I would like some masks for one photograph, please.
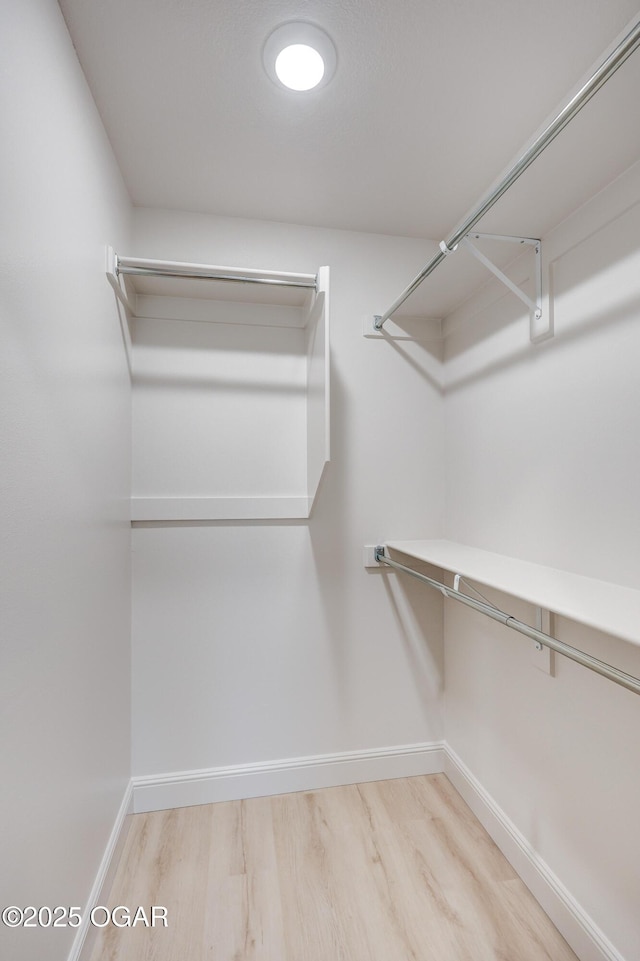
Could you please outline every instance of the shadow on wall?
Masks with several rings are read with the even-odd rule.
[[[443,392],[442,364],[443,360],[443,345],[440,321],[422,317],[394,316],[380,332],[380,337],[399,354],[403,361],[416,371],[430,386],[440,393]],[[403,343],[420,346],[423,353],[419,359],[414,358],[409,351],[403,347]],[[399,335],[396,330],[402,331]]]
[[[517,364],[528,363],[532,357],[532,351],[539,350],[551,351],[570,344],[598,330],[605,324],[610,328],[630,320],[635,321],[640,310],[640,293],[635,292],[624,300],[620,300],[614,309],[609,306],[596,312],[590,317],[584,317],[580,326],[572,329],[556,331],[554,337],[540,345],[529,343],[510,352],[497,360],[483,362],[473,370],[447,379],[443,393],[451,393],[503,371]],[[468,350],[493,333],[509,324],[517,321],[528,325],[528,320],[521,316],[515,317],[512,311],[507,312],[502,306],[498,309],[493,305],[493,312],[490,321],[474,329],[472,334],[464,337],[464,345],[458,344],[459,351]]]
[[[397,676],[398,684],[393,687],[396,665],[403,662],[414,686],[426,730],[441,730],[440,697],[443,685],[442,598],[437,594],[432,597],[419,585],[378,570],[364,572],[361,567],[361,542],[356,533],[360,522],[371,525],[367,512],[375,511],[375,525],[384,524],[384,505],[379,512],[372,490],[372,476],[363,474],[356,461],[362,454],[350,433],[357,423],[356,411],[350,409],[350,404],[365,404],[361,398],[353,400],[332,360],[331,383],[331,462],[327,465],[308,525],[317,581],[332,659],[337,729],[359,741],[362,730],[362,717],[357,715],[362,703],[369,703],[379,718],[381,699],[387,692],[391,699],[407,696],[401,689],[402,668]],[[440,392],[440,385],[416,362],[412,362],[419,373]],[[377,581],[374,598],[367,580],[371,577]],[[385,664],[390,664],[391,675],[386,672]],[[364,492],[359,484],[367,484]]]
[[[304,357],[306,353],[304,328],[253,324],[213,322],[159,318],[133,318],[134,342],[137,348],[146,348],[157,351],[173,349],[182,352],[192,351],[191,358],[213,352],[229,351],[233,353],[242,353],[246,356],[275,354],[284,356],[289,355]]]
[[[436,725],[440,713],[439,702],[445,688],[443,635],[444,597],[408,576],[385,570],[378,571],[374,569],[371,574],[381,577],[389,604],[408,660],[411,666],[414,679],[426,717]],[[438,578],[439,572],[426,564],[419,569],[431,577]],[[414,559],[411,564],[418,569]]]
[[[347,497],[343,478],[348,469],[348,447],[345,434],[345,419],[346,395],[332,359],[330,376],[331,392],[331,460],[325,466],[308,523],[309,536],[318,587],[330,644],[337,712],[336,725],[338,729],[347,725],[351,701],[351,683],[349,675],[349,657],[351,628],[348,574],[351,563],[344,539],[348,521]]]
[[[605,225],[559,253],[548,265],[549,307],[554,336],[538,345],[528,341],[529,320],[516,300],[507,293],[467,318],[451,335],[446,344],[448,371],[445,392],[450,392],[497,373],[519,363],[528,362],[540,352],[558,350],[598,331],[606,325],[607,329],[636,318],[640,307],[640,202]],[[521,325],[516,332],[508,330],[514,324]],[[482,348],[491,339],[491,351]]]

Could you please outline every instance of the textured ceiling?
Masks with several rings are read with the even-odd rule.
[[[434,238],[445,236],[638,12],[638,0],[379,0],[62,0],[60,5],[134,203],[227,215]],[[337,48],[338,68],[328,87],[303,95],[279,89],[265,74],[260,55],[266,38],[277,25],[291,19],[311,20],[328,31]],[[620,153],[620,164],[634,158],[635,141]]]

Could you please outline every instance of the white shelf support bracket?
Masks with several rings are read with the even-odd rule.
[[[535,640],[533,649],[531,653],[531,662],[534,667],[551,676],[554,676],[554,651]],[[550,611],[537,606],[535,608],[535,629],[546,634],[552,634],[552,615]]]
[[[131,315],[135,315],[135,310],[126,290],[120,280],[120,276],[118,268],[118,259],[117,255],[112,247],[107,246],[106,251],[106,276],[114,291],[117,297]]]
[[[464,594],[459,584],[463,584],[479,598],[490,607],[497,611],[499,610],[487,597],[464,577],[460,573],[454,573],[453,589],[457,592]]]
[[[533,341],[536,322],[542,318],[542,266],[541,239],[531,238],[473,232],[465,236],[461,242],[469,252],[489,270],[530,309],[530,336]],[[473,244],[471,240],[490,240],[515,243],[532,247],[535,255],[535,268],[534,272],[535,292],[534,300],[526,294],[499,268],[482,252]]]

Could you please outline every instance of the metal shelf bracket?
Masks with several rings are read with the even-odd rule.
[[[450,256],[463,247],[496,276],[498,280],[517,296],[530,310],[530,339],[535,342],[551,335],[551,328],[542,330],[540,323],[543,315],[542,274],[542,241],[538,238],[482,233],[473,231],[467,233],[454,245],[449,247],[444,240],[440,244],[440,259]],[[519,287],[482,251],[472,241],[488,241],[504,242],[531,247],[535,256],[534,277],[534,298],[530,297]],[[382,330],[386,316],[375,314],[373,328],[376,332]]]
[[[107,246],[106,251],[106,277],[113,289],[117,298],[131,315],[135,315],[135,308],[129,292],[124,281],[121,284],[118,257],[115,251],[111,246]]]
[[[539,321],[542,316],[542,268],[541,239],[473,232],[466,235],[461,242],[469,252],[487,268],[527,306],[531,313],[532,335],[534,321]],[[535,269],[534,273],[535,295],[533,299],[526,294],[501,270],[481,251],[473,244],[471,240],[488,240],[515,243],[532,247],[535,255]]]

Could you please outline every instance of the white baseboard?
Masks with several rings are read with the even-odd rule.
[[[554,873],[450,747],[445,745],[444,772],[500,849],[581,961],[626,961],[581,907]]]
[[[133,778],[126,790],[88,900],[82,924],[77,933],[67,961],[82,961],[89,956],[95,932],[88,924],[90,908],[103,901],[108,891],[126,834],[124,829],[127,814],[237,799],[302,791],[362,782],[444,772],[498,846],[581,961],[626,961],[621,955],[454,751],[443,741],[352,752],[347,752]]]
[[[90,912],[95,905],[104,904],[113,880],[127,832],[125,828],[127,815],[133,813],[133,783],[129,781],[101,861],[90,893],[82,915],[82,922],[78,927],[67,961],[80,961],[90,956],[97,929],[90,925]]]
[[[444,743],[436,742],[288,759],[275,761],[181,772],[163,775],[133,777],[133,808],[136,813],[229,800],[288,793],[361,782],[443,772],[444,761]]]

